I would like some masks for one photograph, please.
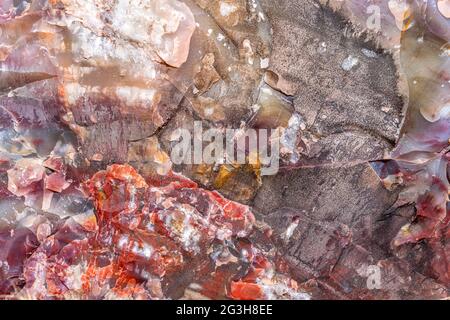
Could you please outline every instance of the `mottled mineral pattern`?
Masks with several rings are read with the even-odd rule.
[[[0,299],[299,299],[448,299],[450,286],[450,0],[4,0],[0,0]],[[174,161],[181,133],[196,136],[200,122],[202,132],[223,132],[222,139],[236,143],[236,148],[214,155],[214,161],[196,161],[196,153],[186,161]],[[248,133],[257,131],[258,148],[276,149],[276,171],[267,174],[268,163],[252,147]],[[194,140],[187,145],[190,151],[205,148],[214,139]],[[245,155],[243,164],[233,157],[241,152]]]

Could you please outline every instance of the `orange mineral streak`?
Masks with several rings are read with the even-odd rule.
[[[174,173],[169,173],[164,181],[153,181],[149,184],[130,165],[113,165],[97,173],[83,186],[93,199],[95,205],[98,228],[93,245],[94,257],[90,260],[88,269],[83,276],[83,291],[86,296],[98,294],[100,288],[114,283],[111,289],[117,297],[143,296],[142,286],[138,282],[150,274],[161,278],[187,268],[186,261],[206,252],[198,252],[195,246],[191,247],[184,242],[183,231],[196,232],[200,235],[198,246],[206,250],[215,238],[214,234],[218,228],[230,228],[229,235],[249,232],[254,218],[248,207],[228,201],[217,193],[199,189],[196,183]],[[201,224],[204,218],[197,217],[200,212],[194,211],[191,216],[184,211],[194,208],[182,202],[183,191],[199,197],[205,197],[217,211],[213,211],[213,216],[207,225]],[[110,254],[105,266],[105,258],[100,264],[100,257],[106,253]],[[154,196],[156,203],[149,201]]]
[[[258,284],[239,281],[237,282],[232,282],[231,286],[231,290],[230,297],[235,300],[257,300],[264,299],[264,295],[262,289]]]
[[[260,255],[257,255],[252,259],[253,261],[252,267],[249,271],[243,278],[238,281],[232,282],[230,286],[230,298],[237,300],[258,300],[266,298],[263,289],[259,283],[265,276],[266,271],[270,269],[271,265],[266,258]]]
[[[263,252],[254,247],[247,238],[251,233],[255,219],[248,207],[225,199],[218,193],[198,188],[197,184],[172,172],[167,175],[164,180],[147,182],[130,165],[113,165],[97,173],[84,186],[94,201],[98,226],[89,251],[93,253],[88,262],[88,266],[82,278],[83,295],[88,298],[104,296],[106,291],[111,298],[126,298],[145,299],[151,297],[153,293],[148,291],[147,285],[153,281],[173,281],[175,274],[189,273],[201,287],[201,295],[212,298],[226,298],[252,300],[266,298],[274,293],[266,288],[273,284],[294,291],[298,289],[295,282],[286,277],[277,274],[276,265],[270,262]],[[243,276],[237,277],[239,259],[246,260],[250,266],[248,270]],[[231,242],[235,252],[241,252],[241,256],[232,258],[228,248]],[[222,259],[213,257],[221,255]]]
[[[93,197],[99,215],[102,216],[106,213],[116,213],[125,210],[131,213],[134,209],[132,199],[137,189],[142,189],[148,186],[144,179],[129,165],[116,165],[116,164],[109,167],[107,171],[101,171],[94,175],[87,186],[88,191]]]
[[[97,173],[90,181],[88,187],[94,197],[99,226],[99,233],[97,237],[100,246],[108,245],[112,247],[116,256],[113,261],[114,269],[123,270],[140,265],[144,266],[150,272],[162,276],[167,272],[175,270],[183,263],[182,255],[170,240],[165,241],[163,232],[159,235],[154,232],[143,229],[140,225],[146,211],[145,207],[141,209],[137,207],[139,200],[138,190],[144,191],[148,186],[144,179],[129,165],[112,165],[105,171]],[[155,224],[154,217],[150,213],[151,221]]]
[[[279,267],[281,261],[276,261],[276,263],[272,263],[260,250],[254,249],[255,253],[251,259],[252,264],[245,276],[238,280],[231,282],[230,286],[229,297],[238,300],[247,300],[276,299],[289,297],[291,299],[298,299],[300,290],[298,283],[294,280],[282,274],[286,271]],[[275,287],[281,289],[278,293]],[[307,298],[306,294],[303,298]]]
[[[125,164],[125,165],[114,164],[107,168],[109,169],[106,172],[102,171],[96,174],[91,180],[92,181],[97,180],[99,176],[105,176],[108,182],[115,180],[122,181],[130,184],[136,188],[143,188],[148,187],[147,183],[146,183],[144,178],[139,175],[134,168],[129,165]]]
[[[172,298],[169,293],[166,298],[162,284],[170,286],[179,284],[181,289],[188,289],[190,284],[200,286],[199,293],[208,298],[259,299],[270,297],[277,293],[269,288],[274,283],[277,289],[284,286],[288,293],[296,288],[289,282],[289,278],[278,275],[275,264],[271,263],[262,251],[252,245],[251,240],[254,218],[248,207],[225,199],[220,194],[199,188],[195,183],[174,173],[169,173],[165,178],[155,182],[147,181],[130,165],[112,165],[105,170],[98,172],[84,184],[84,190],[93,200],[95,208],[94,214],[87,213],[81,216],[68,219],[60,229],[43,241],[24,267],[27,280],[30,285],[23,292],[31,297],[59,299],[71,298],[94,299],[135,299]],[[45,166],[59,168],[58,161],[46,161]],[[183,282],[187,278],[190,282]]]
[[[92,232],[96,231],[98,227],[97,220],[95,216],[96,215],[93,215],[91,216],[85,220],[82,224],[83,227],[90,232]]]

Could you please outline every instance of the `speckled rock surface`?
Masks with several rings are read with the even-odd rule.
[[[450,207],[449,203],[450,119],[449,16],[439,1],[335,0],[145,0],[141,1],[67,0],[7,0],[0,2],[0,299],[448,299],[450,280]],[[192,152],[210,146],[202,131],[196,141],[197,125],[218,135],[217,141],[237,142],[230,150],[216,151],[212,163],[204,155],[188,154],[189,161],[175,161],[180,132],[195,138],[185,145]],[[369,28],[367,12],[374,3],[378,6],[381,26],[377,32]],[[276,170],[267,175],[267,160],[275,160]],[[248,132],[254,132],[258,142],[252,146]],[[244,154],[244,164],[233,158],[239,152]],[[270,150],[276,153],[265,159],[261,152]],[[231,137],[221,135],[232,129]]]

